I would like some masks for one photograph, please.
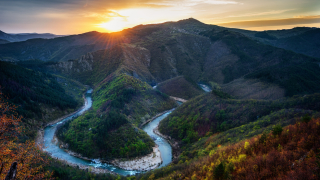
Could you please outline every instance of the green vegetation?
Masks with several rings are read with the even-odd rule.
[[[281,134],[283,130],[282,126],[281,125],[277,125],[273,128],[272,133],[274,135],[281,135]]]
[[[77,84],[71,85],[72,89],[58,82],[59,81],[64,82],[64,84],[72,84],[66,79],[58,78],[50,74],[43,73],[25,68],[5,62],[0,62],[0,84],[2,93],[9,97],[10,102],[18,106],[17,110],[19,114],[23,116],[23,120],[25,127],[25,131],[28,136],[34,136],[36,130],[46,122],[62,116],[73,111],[82,105],[82,98],[83,86]],[[71,91],[76,94],[69,93]]]
[[[147,179],[152,176],[155,179],[250,179],[254,176],[254,179],[289,179],[292,177],[298,177],[302,179],[313,179],[319,175],[318,171],[319,165],[319,153],[320,143],[317,142],[320,135],[320,123],[319,119],[313,119],[308,123],[300,123],[299,121],[293,125],[288,126],[283,129],[282,133],[275,136],[271,133],[266,133],[260,136],[259,135],[228,146],[217,146],[211,151],[209,155],[185,162],[181,161],[177,164],[159,169],[139,175],[136,179]],[[213,135],[209,138],[213,138],[217,135]]]
[[[166,81],[162,82],[157,85],[157,89],[162,92],[168,95],[181,98],[184,99],[190,99],[194,97],[204,93],[198,85],[192,81],[189,77],[187,81],[183,76],[178,76],[180,77],[173,78]]]
[[[69,144],[69,149],[82,154],[87,157],[107,159],[118,158],[129,158],[147,154],[151,152],[154,145],[153,140],[143,131],[137,128],[149,118],[157,113],[170,109],[176,106],[175,102],[165,95],[158,91],[154,91],[148,84],[128,75],[122,74],[118,76],[111,75],[102,82],[95,89],[93,95],[93,109],[72,121],[65,123],[57,132],[58,138],[64,142]]]
[[[117,176],[107,173],[98,174],[90,172],[89,171],[88,169],[83,170],[78,167],[73,167],[65,164],[55,159],[50,158],[52,157],[47,157],[50,161],[50,165],[46,167],[46,169],[52,172],[52,178],[54,178],[60,180],[90,180],[94,179],[97,180],[114,180],[127,179],[124,177]]]
[[[128,123],[126,119],[123,115],[112,112],[106,118],[99,118],[91,111],[80,117],[63,125],[56,134],[58,134],[58,138],[64,142],[69,144],[69,149],[79,153],[86,157],[95,158],[99,157],[105,159],[118,158],[122,157],[127,158],[134,157],[147,154],[151,152],[154,145],[154,143],[150,137],[143,131],[134,127]],[[107,130],[103,128],[107,126]]]
[[[159,130],[163,133],[172,137],[186,144],[197,141],[200,137],[204,137],[208,133],[215,134],[213,133],[222,132],[252,122],[259,122],[259,119],[271,114],[270,113],[282,110],[284,112],[291,108],[318,111],[319,106],[320,94],[309,95],[302,97],[295,97],[282,100],[269,101],[259,100],[247,100],[223,99],[210,94],[206,94],[195,98],[182,105],[165,119],[160,123]],[[265,124],[259,124],[253,129],[264,127],[271,124],[267,123]]]
[[[232,97],[228,94],[222,91],[217,89],[213,89],[212,92],[212,94],[218,97],[224,99],[228,99]]]

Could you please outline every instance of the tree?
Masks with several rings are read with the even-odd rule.
[[[42,179],[45,177],[50,177],[51,175],[49,172],[44,170],[44,165],[48,164],[44,159],[38,148],[33,141],[27,141],[24,143],[19,142],[18,135],[21,135],[21,130],[19,127],[22,117],[17,115],[15,106],[9,104],[3,97],[1,90],[0,92],[0,179],[4,179],[7,175],[7,172],[11,173],[13,172],[8,170],[11,168],[11,164],[13,164],[13,170],[15,169],[14,174],[17,179]]]
[[[283,130],[282,126],[278,124],[279,125],[276,125],[273,129],[272,134],[275,135],[281,135],[281,134]]]

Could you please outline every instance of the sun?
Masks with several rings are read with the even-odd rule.
[[[98,27],[103,28],[110,32],[117,32],[122,30],[127,27],[126,26],[127,23],[121,18],[115,18],[110,21],[99,24],[98,23]]]

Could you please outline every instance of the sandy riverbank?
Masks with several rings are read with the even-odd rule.
[[[169,136],[161,134],[158,129],[159,125],[157,127],[153,129],[153,132],[163,138],[166,139],[171,146],[172,147],[172,151],[173,161],[177,159],[178,158],[180,154],[180,150],[179,143],[173,139]]]
[[[159,149],[157,144],[156,147],[153,147],[153,152],[147,155],[142,157],[138,157],[131,160],[125,161],[121,161],[120,159],[116,159],[110,162],[113,164],[113,165],[126,170],[127,170],[148,171],[156,168],[160,166],[162,162],[161,154]]]

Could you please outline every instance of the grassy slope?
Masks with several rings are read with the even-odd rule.
[[[111,75],[98,85],[95,89],[93,95],[93,108],[83,116],[80,117],[65,125],[59,130],[58,137],[62,140],[70,145],[70,149],[89,157],[99,157],[105,159],[120,157],[134,157],[140,155],[144,155],[151,152],[154,143],[148,135],[143,131],[137,128],[142,123],[157,113],[170,109],[176,106],[175,102],[165,95],[152,89],[148,84],[125,74],[118,75]]]
[[[201,89],[197,84],[193,84],[185,79],[183,76],[178,76],[180,77],[173,78],[166,81],[162,82],[157,85],[157,89],[162,92],[168,95],[185,99],[190,99],[203,93],[204,93]]]

